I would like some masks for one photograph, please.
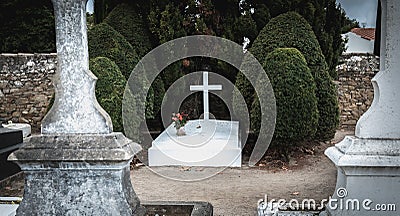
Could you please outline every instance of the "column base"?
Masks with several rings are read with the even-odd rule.
[[[132,142],[120,133],[110,133],[112,134],[84,135],[36,136],[27,141],[22,148],[10,155],[9,160],[16,162],[21,168],[25,174],[25,188],[23,200],[17,211],[17,215],[136,215],[144,215],[145,211],[134,191],[130,179],[130,162],[135,154],[140,150],[140,146]]]
[[[400,208],[400,198],[398,195],[398,188],[400,188],[400,140],[364,139],[349,136],[333,147],[328,148],[325,153],[333,162],[336,166],[338,170],[337,181],[335,193],[332,197],[332,202],[327,205],[326,213],[331,216],[336,215],[398,215],[398,208]],[[383,205],[386,211],[380,210]]]

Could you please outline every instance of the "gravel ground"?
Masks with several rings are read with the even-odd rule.
[[[214,207],[214,215],[225,215],[229,216],[244,215],[256,215],[257,201],[268,195],[268,199],[284,199],[289,200],[293,198],[300,200],[305,199],[314,199],[317,201],[327,198],[334,193],[336,181],[336,169],[334,165],[323,153],[326,148],[343,139],[343,137],[352,132],[347,132],[339,131],[334,139],[331,143],[327,143],[317,147],[314,153],[309,155],[304,158],[293,158],[290,166],[279,169],[271,169],[267,167],[251,167],[245,166],[241,168],[229,168],[212,177],[205,180],[190,182],[185,182],[168,179],[163,177],[155,173],[169,173],[169,175],[177,178],[188,175],[193,176],[202,175],[206,172],[211,173],[215,172],[217,168],[181,167],[163,167],[153,168],[153,171],[146,167],[142,167],[131,172],[131,176],[134,188],[137,194],[141,200],[152,201],[206,201],[211,203]]]
[[[316,147],[311,154],[307,154],[292,158],[290,163],[279,168],[273,168],[266,166],[251,167],[245,166],[238,168],[228,168],[208,179],[192,182],[185,182],[168,179],[155,173],[166,173],[170,176],[177,178],[198,176],[202,176],[217,172],[217,168],[193,167],[162,167],[150,169],[146,167],[135,168],[131,173],[131,177],[134,189],[141,200],[150,201],[206,201],[211,203],[214,207],[214,215],[240,216],[251,215],[256,215],[257,201],[268,195],[268,199],[284,199],[288,200],[295,198],[301,201],[303,199],[314,199],[318,201],[326,198],[334,193],[336,178],[336,169],[332,162],[323,154],[325,149],[343,139],[345,135],[351,134],[351,132],[339,131],[331,143],[326,143]],[[0,184],[0,196],[22,196],[23,192],[23,178],[18,178],[12,182]]]

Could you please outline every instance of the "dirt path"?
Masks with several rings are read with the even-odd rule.
[[[328,147],[341,140],[348,132],[338,132],[332,144],[325,144],[318,147],[315,151],[315,155],[310,155],[305,158],[307,162],[300,169],[293,168],[275,170],[271,170],[265,167],[255,167],[229,168],[214,176],[208,179],[194,182],[183,182],[171,180],[160,176],[149,169],[145,167],[133,170],[131,176],[134,188],[137,194],[141,200],[152,201],[185,201],[189,200],[196,201],[206,201],[211,203],[214,207],[214,215],[256,215],[257,200],[264,198],[267,193],[269,199],[284,199],[288,200],[295,198],[300,200],[305,199],[311,199],[320,200],[326,198],[334,192],[336,180],[336,168],[327,157],[323,155],[323,151]],[[182,167],[160,167],[153,169],[157,172],[167,172],[171,175],[178,177],[184,175],[198,175],[207,172],[214,172],[215,168],[189,168],[182,169]]]
[[[138,168],[131,171],[131,177],[134,188],[137,194],[141,200],[150,201],[206,201],[211,203],[214,207],[214,215],[239,216],[252,215],[256,215],[257,201],[267,195],[269,199],[284,199],[288,200],[295,198],[301,201],[303,199],[314,199],[318,201],[332,195],[334,191],[336,180],[336,168],[323,153],[326,148],[343,139],[343,136],[352,132],[338,132],[334,140],[329,145],[328,143],[321,145],[314,149],[313,154],[306,155],[292,160],[289,166],[284,166],[278,169],[266,167],[252,167],[244,166],[241,168],[229,168],[208,179],[194,182],[184,182],[171,180],[162,177],[145,167]],[[174,177],[191,176],[197,176],[215,172],[216,168],[202,168],[162,167],[156,169],[157,172],[168,173]],[[22,196],[23,192],[23,177],[8,184],[0,186],[0,196]]]

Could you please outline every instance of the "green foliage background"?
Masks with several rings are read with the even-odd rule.
[[[269,55],[271,60],[280,59],[276,56],[288,56],[292,59],[297,59],[295,65],[303,67],[294,51],[280,51],[280,55],[270,56],[276,48],[296,48],[303,54],[315,82],[319,121],[315,138],[325,140],[332,138],[338,123],[338,114],[336,90],[332,80],[337,78],[335,67],[344,48],[344,42],[341,35],[359,24],[347,18],[345,13],[335,0],[276,0],[272,1],[256,0],[183,0],[139,0],[135,1],[121,0],[95,0],[95,16],[89,16],[88,30],[89,50],[91,68],[102,77],[110,75],[113,80],[120,75],[118,69],[126,81],[140,59],[151,49],[167,41],[184,36],[202,34],[220,36],[242,44],[246,36],[250,41],[247,48],[262,64]],[[5,0],[0,2],[0,52],[55,52],[55,32],[53,11],[51,1]],[[175,62],[165,69],[152,84],[146,99],[134,98],[135,101],[145,101],[146,108],[144,112],[147,119],[157,118],[165,90],[176,80],[188,73],[202,69],[204,65],[233,81],[241,91],[249,108],[253,108],[253,128],[257,129],[254,113],[257,113],[258,101],[253,88],[243,74],[219,61],[196,57],[186,59],[190,66],[183,66],[181,61]],[[134,77],[144,83],[148,82],[146,75]],[[97,68],[101,66],[111,69],[109,74]],[[115,117],[116,124],[118,129],[119,117]],[[313,133],[303,132],[308,135]]]
[[[144,56],[148,52],[152,49],[152,46],[149,35],[149,30],[145,24],[143,19],[137,12],[134,7],[125,3],[123,3],[116,6],[105,19],[104,22],[110,25],[114,29],[122,35],[130,44],[134,50],[140,58]]]
[[[151,40],[153,37],[150,32],[150,30],[146,24],[147,19],[144,19],[138,11],[137,7],[131,4],[125,3],[121,3],[116,6],[108,15],[104,20],[104,22],[110,25],[114,29],[122,35],[129,43],[137,54],[139,59],[145,56],[153,47]],[[160,110],[161,105],[165,92],[164,82],[159,75],[153,82],[149,91],[147,98],[147,105],[146,118],[149,119],[155,118]],[[132,72],[130,70],[129,74]],[[136,64],[132,65],[135,66]]]
[[[90,60],[90,69],[93,73],[98,79],[96,83],[96,87],[95,92],[97,100],[101,106],[110,116],[112,120],[113,126],[113,131],[123,131],[122,112],[121,108],[122,106],[123,95],[126,83],[126,80],[119,69],[119,67],[111,60],[105,57],[97,57]]]
[[[273,144],[291,144],[297,142],[311,139],[316,133],[318,125],[318,116],[317,99],[315,94],[316,88],[313,77],[304,57],[296,48],[278,48],[268,54],[264,61],[263,65],[264,69],[268,76],[273,87],[276,100],[277,112],[277,116]],[[260,107],[256,100],[254,100],[251,112],[251,119],[260,119]],[[259,121],[252,121],[253,124],[259,124]],[[259,128],[259,125],[253,125],[253,128]]]
[[[88,37],[89,57],[92,59],[98,57],[107,57],[112,61],[116,63],[119,68],[124,76],[125,80],[128,80],[132,71],[136,65],[139,61],[139,58],[136,52],[127,40],[119,33],[106,23],[101,23],[96,25],[88,31]],[[145,109],[146,116],[153,117],[154,90],[150,90],[146,98],[142,98],[141,101],[146,101],[146,111]],[[136,77],[136,79],[140,79],[142,83],[149,83],[145,75]]]
[[[113,61],[117,64],[125,78],[128,79],[131,72],[139,60],[139,56],[128,41],[118,32],[109,25],[105,23],[101,23],[96,25],[92,28],[88,30],[88,37],[89,57],[94,58],[102,56],[102,57],[106,57]]]
[[[40,53],[38,52],[48,53],[56,51],[55,42],[55,25],[52,5],[51,0],[36,1],[18,0],[1,0],[0,5],[0,53]]]
[[[308,22],[300,15],[294,12],[288,12],[272,19],[261,31],[250,50],[253,55],[261,62],[265,61],[267,55],[272,52],[277,48],[296,48],[303,54],[314,78],[315,83],[317,87],[316,94],[318,100],[319,124],[316,138],[323,140],[328,140],[333,138],[339,122],[339,114],[336,88],[328,72],[328,68],[318,42]],[[250,92],[248,81],[243,79],[239,73],[236,86],[245,86],[247,89],[238,89],[242,92]]]

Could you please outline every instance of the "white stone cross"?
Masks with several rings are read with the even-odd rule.
[[[193,91],[203,91],[203,98],[204,116],[204,120],[209,120],[209,99],[208,94],[210,90],[222,90],[222,85],[209,85],[208,82],[208,72],[204,71],[206,72],[203,72],[203,85],[190,85],[190,90]]]

